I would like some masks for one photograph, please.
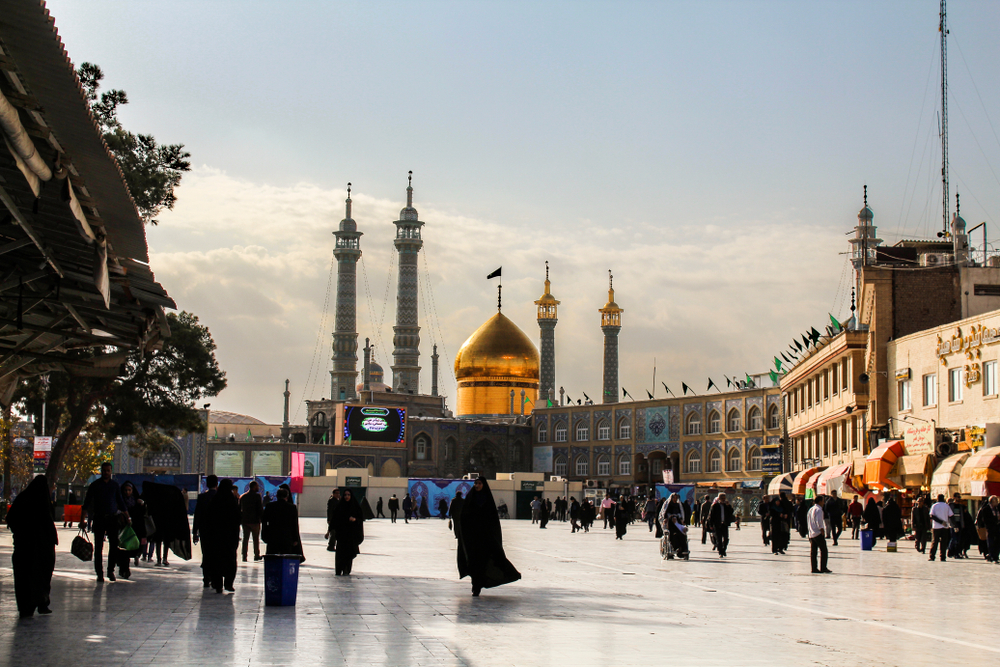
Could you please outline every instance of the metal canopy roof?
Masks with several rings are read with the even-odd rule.
[[[37,0],[0,0],[0,115],[5,107],[10,111],[0,121],[0,239],[0,403],[7,403],[19,377],[60,369],[79,375],[115,376],[123,357],[120,353],[129,348],[152,349],[169,333],[163,309],[176,307],[149,268],[144,224],[129,194],[119,168],[104,143],[86,101],[81,86],[44,3]],[[25,145],[37,167],[39,157],[51,178],[37,178],[24,157]],[[74,350],[98,348],[103,355],[95,359],[75,359]]]

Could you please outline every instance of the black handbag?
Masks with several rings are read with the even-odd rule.
[[[81,529],[80,533],[74,539],[71,546],[71,553],[81,560],[86,562],[92,560],[94,548],[85,531]]]
[[[144,525],[147,539],[155,535],[156,531],[156,525],[154,520],[152,516],[146,515],[144,518]]]

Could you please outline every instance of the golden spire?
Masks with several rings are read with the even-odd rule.
[[[598,310],[602,315],[602,326],[621,326],[621,314],[625,311],[619,307],[615,300],[613,285],[613,276],[611,270],[609,270],[609,279],[608,302],[604,307]]]
[[[557,319],[557,307],[561,302],[556,299],[551,293],[551,283],[549,279],[549,271],[548,260],[545,262],[546,274],[544,294],[540,298],[534,302],[537,307],[537,319]]]

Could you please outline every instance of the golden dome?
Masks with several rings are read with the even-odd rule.
[[[539,376],[539,354],[533,343],[509,318],[498,312],[474,332],[464,343],[457,354],[454,367],[456,380],[492,377],[521,378],[537,380]]]

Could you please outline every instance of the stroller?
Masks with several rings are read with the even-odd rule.
[[[675,558],[688,560],[690,554],[688,546],[688,538],[687,534],[688,528],[682,524],[679,517],[671,515],[667,519],[667,530],[661,540],[661,558],[671,560]]]

